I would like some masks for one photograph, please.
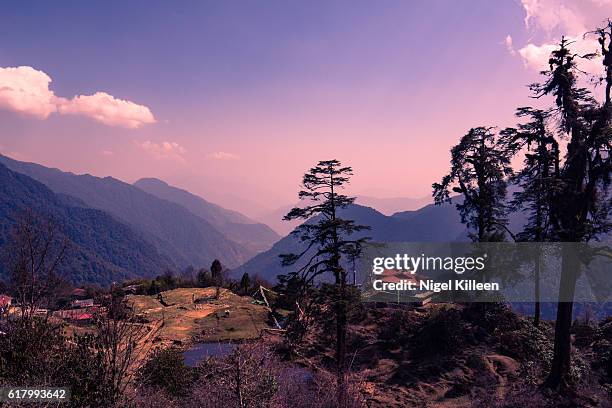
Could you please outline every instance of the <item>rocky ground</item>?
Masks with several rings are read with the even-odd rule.
[[[610,345],[612,340],[612,319],[597,323],[578,323],[574,324],[572,375],[576,389],[564,398],[541,391],[539,386],[544,380],[552,354],[553,324],[544,321],[536,328],[531,319],[518,316],[502,305],[464,306],[433,305],[426,308],[383,308],[364,307],[353,316],[350,331],[349,355],[352,380],[359,383],[369,407],[607,407],[612,406],[610,395],[612,388],[612,358]],[[309,366],[331,368],[333,364],[333,341],[328,334],[334,332],[327,326],[334,323],[328,319],[309,335],[299,349],[300,358]]]

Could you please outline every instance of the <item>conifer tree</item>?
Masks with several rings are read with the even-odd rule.
[[[468,226],[470,238],[475,242],[491,242],[502,241],[507,231],[507,207],[505,203],[507,184],[507,177],[511,174],[510,161],[511,154],[503,145],[491,127],[479,127],[470,129],[468,133],[461,138],[460,143],[451,149],[451,168],[449,174],[443,177],[442,182],[433,184],[433,195],[436,205],[451,201],[450,191],[461,194],[463,201],[456,204],[460,214],[462,222]]]
[[[220,293],[220,289],[223,284],[223,268],[220,261],[216,258],[211,265],[211,277],[216,289],[215,290],[215,298],[219,299]]]
[[[354,235],[370,227],[358,225],[352,220],[342,218],[338,211],[352,204],[356,198],[339,193],[348,183],[353,172],[351,167],[344,167],[338,160],[320,161],[303,176],[303,188],[299,193],[299,198],[307,202],[306,206],[293,208],[283,219],[288,220],[309,220],[295,229],[292,234],[298,237],[305,245],[301,252],[281,255],[283,266],[295,265],[300,259],[303,265],[296,271],[289,274],[288,278],[305,285],[310,285],[321,275],[328,274],[333,277],[336,288],[336,298],[332,300],[336,321],[336,357],[338,392],[338,406],[345,406],[347,398],[345,382],[346,364],[346,343],[348,307],[347,271],[343,264],[343,259],[358,255],[367,238]]]
[[[241,290],[243,294],[248,294],[248,292],[251,286],[251,280],[249,274],[245,272],[242,277],[240,283],[240,290]]]
[[[516,116],[520,118],[529,118],[528,122],[520,124],[515,128],[505,129],[502,134],[508,149],[514,153],[521,151],[525,153],[523,169],[514,174],[512,181],[518,185],[520,189],[514,193],[509,207],[514,211],[528,211],[527,223],[516,236],[517,241],[541,243],[551,239],[551,207],[555,186],[559,179],[559,145],[547,124],[550,118],[550,112],[529,107],[518,108]],[[540,319],[540,280],[541,258],[540,249],[539,245],[536,249],[534,264],[534,298],[535,302],[534,323],[538,327]]]
[[[542,72],[547,78],[542,84],[532,84],[531,88],[537,98],[549,95],[554,96],[556,112],[560,125],[559,137],[568,135],[567,152],[560,170],[559,185],[553,192],[550,211],[552,227],[557,240],[564,242],[587,242],[610,230],[610,194],[609,190],[612,167],[610,160],[610,151],[612,143],[610,92],[612,83],[610,49],[612,41],[612,26],[609,22],[606,28],[596,30],[602,50],[605,75],[602,79],[606,84],[605,103],[599,104],[588,90],[578,85],[577,75],[579,71],[576,65],[577,58],[592,58],[594,54],[580,56],[571,51],[571,42],[563,38],[551,55],[549,62],[550,70]],[[562,389],[568,385],[571,353],[571,339],[570,334],[575,286],[579,275],[580,266],[576,258],[563,252],[561,263],[561,273],[555,332],[553,359],[550,372],[545,385],[551,388]]]

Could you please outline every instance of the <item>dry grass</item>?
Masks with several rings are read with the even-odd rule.
[[[185,344],[195,341],[235,341],[259,337],[261,329],[267,327],[267,310],[263,306],[252,304],[252,299],[248,297],[240,297],[227,290],[222,290],[219,299],[214,299],[215,288],[181,288],[161,293],[165,306],[160,303],[157,296],[144,296],[136,295],[128,296],[128,303],[136,314],[145,321],[152,323],[162,321],[163,324],[156,339],[165,343],[178,342]]]

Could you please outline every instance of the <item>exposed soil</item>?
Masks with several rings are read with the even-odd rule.
[[[589,338],[582,341],[583,346],[574,348],[575,361],[572,370],[576,377],[576,391],[567,398],[550,397],[540,391],[539,387],[546,375],[552,351],[553,328],[551,322],[544,322],[536,329],[530,319],[519,317],[500,305],[492,308],[435,305],[425,308],[367,308],[354,318],[349,331],[349,355],[352,380],[360,383],[369,406],[374,407],[592,407],[611,407],[612,402],[608,393],[612,388],[610,377],[605,371],[610,351],[597,346],[610,341],[610,323],[602,323],[593,329]],[[333,370],[333,341],[325,328],[318,328],[309,334],[297,351],[303,364]]]

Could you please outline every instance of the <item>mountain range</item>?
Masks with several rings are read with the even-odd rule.
[[[172,265],[171,260],[163,255],[140,234],[103,211],[85,207],[76,199],[53,193],[49,188],[27,176],[12,171],[0,163],[0,249],[9,249],[13,229],[23,215],[28,211],[41,215],[52,221],[68,244],[68,256],[58,272],[73,283],[98,283],[104,285],[130,278],[156,275]],[[10,262],[7,251],[0,251],[4,262],[0,262],[0,278],[7,275]]]
[[[375,208],[378,211],[386,215],[391,215],[397,212],[417,210],[433,202],[432,196],[428,196],[419,198],[401,197],[381,198],[362,195],[358,195],[356,199],[356,203],[363,206]]]
[[[372,208],[354,204],[340,211],[340,217],[354,220],[356,224],[369,226],[372,230],[364,231],[359,235],[369,237],[376,242],[400,242],[404,241],[425,242],[435,242],[464,241],[468,239],[465,227],[461,222],[454,203],[436,206],[432,204],[415,211],[402,212],[387,216]],[[251,276],[255,275],[274,283],[277,275],[287,273],[300,267],[300,262],[291,268],[281,267],[279,254],[296,253],[303,251],[303,245],[298,238],[290,234],[279,241],[268,251],[259,254],[232,272],[236,278],[247,271]]]
[[[381,213],[385,215],[392,215],[397,212],[413,211],[421,208],[431,203],[432,197],[412,198],[405,197],[385,198],[380,198],[362,195],[358,195],[355,202],[362,206],[374,208]],[[257,218],[283,236],[288,234],[296,227],[300,224],[299,220],[286,221],[282,218],[294,207],[303,205],[301,203],[296,203],[283,206],[271,211],[261,212]]]
[[[416,210],[397,212],[388,216],[372,208],[354,204],[340,211],[341,218],[354,220],[356,224],[368,226],[372,229],[360,233],[360,236],[366,236],[371,238],[373,242],[387,243],[398,242],[446,242],[469,241],[468,234],[465,225],[461,223],[460,216],[455,206],[462,201],[459,197],[454,197],[451,203],[446,203],[439,205],[430,204]],[[241,266],[233,271],[233,276],[239,278],[245,271],[251,276],[255,275],[274,283],[278,274],[285,274],[298,269],[304,264],[298,263],[291,267],[283,267],[280,262],[279,254],[298,253],[303,252],[304,246],[296,236],[290,234],[279,241],[268,251],[258,254]],[[512,213],[509,218],[508,228],[512,231],[519,231],[526,221],[524,213]]]
[[[110,263],[83,264],[80,271],[70,270],[66,278],[74,282],[110,283],[110,277],[154,276],[166,269],[182,269],[190,265],[197,267],[208,266],[217,258],[227,267],[232,268],[241,264],[260,251],[268,248],[280,237],[265,225],[253,221],[237,212],[226,210],[187,192],[168,185],[160,180],[144,179],[132,185],[111,177],[100,178],[88,174],[79,175],[31,163],[22,162],[0,155],[0,163],[3,167],[3,211],[0,216],[4,220],[10,220],[18,212],[33,206],[61,221],[66,229],[81,221],[75,214],[86,214],[90,217],[88,227],[102,219],[110,232],[105,239],[117,242],[112,253],[107,250]],[[135,258],[127,252],[138,246],[144,251],[140,255],[149,261],[117,267],[118,258]],[[97,248],[89,242],[84,242],[81,249],[89,251],[90,259]],[[14,222],[2,222],[5,238]],[[73,231],[72,241],[78,242],[82,238],[77,231]],[[108,272],[102,272],[102,264],[107,266]],[[120,229],[122,233],[118,235],[114,233]]]
[[[133,185],[159,198],[181,205],[192,213],[207,221],[227,237],[255,253],[267,250],[281,237],[268,226],[253,220],[236,211],[226,209],[208,201],[185,190],[171,186],[161,180],[153,178],[144,178],[136,181]]]
[[[238,277],[245,272],[274,282],[277,275],[286,273],[291,270],[280,265],[279,254],[299,251],[302,245],[296,237],[290,234],[281,239],[271,228],[237,212],[226,209],[184,190],[169,185],[159,179],[143,178],[132,184],[110,177],[99,178],[88,174],[79,175],[30,163],[21,162],[0,155],[2,181],[0,216],[4,221],[0,230],[0,247],[6,244],[11,226],[15,224],[15,213],[31,207],[51,215],[63,225],[75,251],[76,258],[66,271],[66,278],[74,282],[86,282],[106,284],[119,279],[156,275],[168,269],[180,270],[190,265],[197,267],[208,266],[216,258],[233,271],[231,276]],[[454,204],[428,205],[418,209],[386,215],[372,208],[356,204],[342,210],[341,216],[372,228],[365,234],[377,242],[399,242],[403,241],[442,242],[467,240],[467,234]],[[511,217],[510,228],[515,230],[525,221],[520,214]],[[294,222],[288,224],[288,231],[298,225]]]

